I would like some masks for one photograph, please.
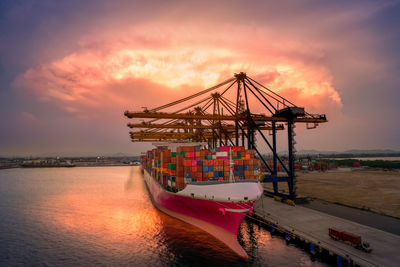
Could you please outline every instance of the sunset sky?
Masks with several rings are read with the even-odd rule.
[[[0,7],[0,156],[59,155],[90,155],[120,153],[137,154],[151,145],[130,142],[124,111],[155,107],[206,88],[231,77],[240,70],[312,113],[326,114],[329,122],[311,130],[306,130],[303,124],[296,128],[296,150],[309,149],[343,151],[349,149],[400,149],[400,5],[399,1],[125,1],[54,1],[46,0],[28,1],[2,0]],[[281,133],[280,140],[287,138]]]

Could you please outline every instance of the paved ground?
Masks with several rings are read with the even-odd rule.
[[[275,201],[271,198],[263,196],[255,205],[255,214],[262,217],[271,222],[308,240],[345,258],[352,259],[354,263],[364,266],[397,266],[400,261],[400,236],[385,232],[377,229],[344,219],[301,206],[294,207]],[[328,234],[328,227],[334,227],[360,235],[364,240],[369,242],[373,249],[372,253],[366,253],[341,242],[332,240]]]
[[[400,235],[400,219],[367,211],[361,210],[359,209],[331,203],[318,200],[314,200],[309,203],[301,204],[301,206],[323,212],[333,216],[339,217],[345,219],[378,229],[383,231],[398,235]]]

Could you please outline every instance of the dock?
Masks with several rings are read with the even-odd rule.
[[[298,239],[310,245],[310,252],[315,253],[324,251],[337,257],[337,266],[399,266],[400,260],[400,236],[383,231],[324,213],[300,206],[293,206],[280,202],[276,201],[272,198],[264,196],[256,202],[251,218],[260,222],[268,226],[271,231],[275,230],[283,233],[286,239]],[[361,236],[363,241],[369,242],[373,250],[370,254],[342,242],[331,239],[327,232],[330,227],[338,228]]]

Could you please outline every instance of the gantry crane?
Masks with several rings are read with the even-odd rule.
[[[291,199],[296,197],[294,158],[294,131],[295,123],[307,123],[307,129],[315,128],[319,123],[328,122],[325,115],[307,113],[303,108],[296,105],[241,72],[229,79],[217,85],[184,98],[159,107],[138,112],[125,111],[125,117],[132,118],[150,119],[139,123],[128,123],[129,128],[137,128],[142,130],[130,133],[133,142],[175,141],[179,142],[186,141],[203,141],[208,143],[209,148],[225,145],[240,145],[245,146],[249,149],[254,149],[258,157],[268,170],[262,177],[264,182],[272,182],[275,195]],[[283,122],[287,125],[288,149],[288,162],[286,165],[277,153],[276,134],[278,130],[284,130]],[[272,167],[265,161],[265,156],[256,145],[264,142],[272,153],[273,162]],[[290,193],[286,194],[279,192],[278,182],[286,182]],[[285,175],[278,175],[277,165],[278,161],[282,165]],[[257,143],[255,136],[258,132],[261,138]],[[212,93],[205,98],[199,98],[208,93]],[[269,131],[271,136],[269,139],[265,131]],[[171,111],[171,107],[178,107],[177,110]],[[253,113],[250,109],[259,111]],[[185,103],[189,104],[181,107]]]

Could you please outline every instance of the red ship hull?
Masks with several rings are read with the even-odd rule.
[[[153,202],[157,208],[173,217],[177,218],[200,228],[204,230],[223,242],[236,253],[243,258],[247,258],[247,254],[237,241],[237,232],[240,225],[247,213],[251,212],[254,204],[255,200],[235,202],[223,201],[216,201],[208,199],[197,198],[193,193],[191,197],[167,191],[144,169],[144,178],[151,195]],[[207,186],[207,191],[212,191],[214,185],[204,185],[202,189]],[[254,183],[254,190],[260,190],[261,185]],[[239,182],[236,186],[240,186]]]

